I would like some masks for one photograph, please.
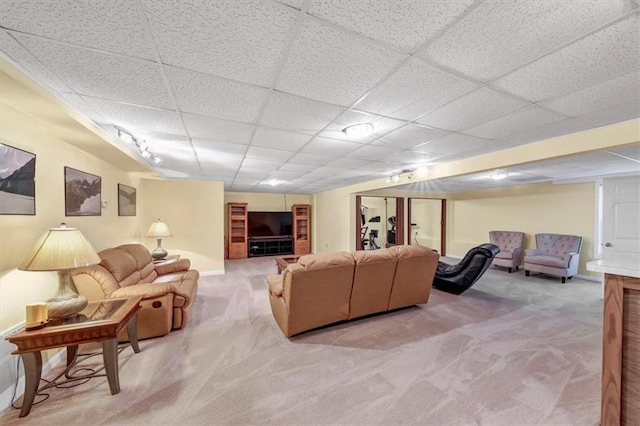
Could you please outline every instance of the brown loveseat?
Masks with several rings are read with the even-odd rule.
[[[137,318],[137,337],[141,339],[166,335],[173,329],[181,329],[187,324],[191,308],[196,297],[199,272],[195,270],[190,270],[190,260],[184,259],[154,264],[149,250],[141,244],[128,244],[104,250],[98,253],[103,262],[98,265],[72,271],[73,280],[79,293],[91,300],[143,295],[142,306]]]
[[[321,326],[366,315],[427,302],[440,255],[430,249],[418,246],[394,246],[387,249],[364,251],[314,254],[301,257],[298,262],[288,265],[281,275],[268,275],[267,280],[272,311],[277,323],[287,337]]]

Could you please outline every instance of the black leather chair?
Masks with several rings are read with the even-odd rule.
[[[456,264],[450,265],[443,262],[439,262],[436,270],[433,286],[438,289],[455,294],[460,294],[469,288],[481,277],[491,264],[493,259],[500,251],[499,247],[493,244],[487,243],[471,249],[464,257],[461,261]]]

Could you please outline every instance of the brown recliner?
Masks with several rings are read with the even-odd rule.
[[[288,265],[281,275],[268,275],[267,281],[272,312],[277,323],[287,337],[325,325],[371,314],[427,302],[440,255],[430,249],[418,246],[395,246],[391,248],[371,251],[328,253],[304,256],[295,263]]]
[[[73,280],[79,293],[91,300],[95,300],[142,295],[141,307],[137,317],[137,337],[142,339],[166,335],[173,329],[183,328],[188,322],[190,311],[196,296],[199,274],[197,270],[190,270],[190,260],[183,259],[154,264],[148,249],[140,244],[128,244],[104,250],[98,253],[102,261],[99,265],[77,269],[72,272]],[[126,334],[119,336],[121,340],[126,340]]]

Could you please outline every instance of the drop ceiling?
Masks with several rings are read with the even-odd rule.
[[[24,73],[117,140],[117,129],[122,129],[148,144],[150,152],[163,160],[159,165],[142,158],[133,145],[120,145],[160,175],[170,178],[224,181],[227,191],[313,193],[380,178],[408,168],[436,165],[640,117],[640,2],[635,0],[512,1],[238,0],[86,0],[82,1],[2,0],[0,7],[0,54]],[[554,179],[567,175],[604,174],[624,166],[611,165],[610,159],[638,172],[637,145],[620,154],[605,152],[587,154],[542,165],[532,164],[506,170],[511,180],[522,174],[520,183]],[[373,123],[373,133],[360,139],[348,138],[341,130],[356,123]],[[469,176],[451,179],[450,189],[473,189],[487,181]],[[275,179],[282,183],[275,187],[265,183]]]

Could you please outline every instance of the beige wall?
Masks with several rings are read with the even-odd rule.
[[[441,243],[441,200],[437,199],[428,199],[412,198],[411,203],[411,222],[417,225],[411,228],[411,235],[410,244],[416,244],[416,240],[421,245],[440,251]]]
[[[555,233],[577,235],[584,237],[580,259],[579,274],[584,275],[600,276],[586,270],[585,263],[593,259],[593,252],[595,209],[595,191],[593,183],[568,184],[557,185],[546,183],[540,184],[469,192],[457,195],[448,201],[447,216],[447,254],[454,256],[462,256],[471,248],[481,243],[489,242],[488,231],[495,230],[520,231],[526,234],[525,247],[535,249],[535,233]]]
[[[138,180],[129,174],[59,139],[46,127],[3,103],[0,118],[0,139],[4,143],[36,154],[36,216],[0,215],[0,332],[24,321],[26,304],[44,301],[57,291],[57,276],[55,272],[24,272],[16,269],[33,244],[48,228],[57,226],[62,222],[79,229],[86,237],[97,251],[114,245],[138,240],[139,234],[136,217],[119,217],[117,213],[117,183],[138,187]],[[102,180],[102,200],[107,202],[108,206],[102,210],[102,215],[93,217],[65,217],[64,202],[64,166],[68,166],[100,176]]]
[[[224,191],[222,182],[169,181],[144,179],[137,173],[129,173],[95,157],[56,137],[56,131],[3,103],[0,118],[0,139],[4,143],[36,154],[36,216],[0,215],[0,333],[24,321],[26,304],[44,301],[55,294],[58,286],[56,272],[25,272],[16,269],[35,241],[49,228],[64,222],[82,232],[97,251],[128,242],[140,242],[152,250],[156,244],[155,240],[144,237],[147,227],[159,217],[167,222],[175,236],[163,239],[163,246],[171,253],[177,253],[190,258],[193,266],[203,272],[223,272],[224,266],[223,225]],[[107,207],[102,209],[102,216],[88,217],[65,217],[64,204],[64,166],[69,166],[102,177],[102,201],[107,201]],[[138,189],[137,217],[118,217],[117,186],[119,182]]]
[[[147,228],[153,221],[160,219],[168,225],[174,236],[162,239],[162,247],[171,254],[178,254],[191,260],[192,267],[203,273],[211,272],[219,273],[224,271],[224,232],[223,228],[224,212],[224,187],[222,182],[198,181],[168,181],[143,179],[140,184],[139,197],[141,208],[139,215],[145,232]],[[155,239],[145,237],[142,242],[152,251],[156,246]]]

